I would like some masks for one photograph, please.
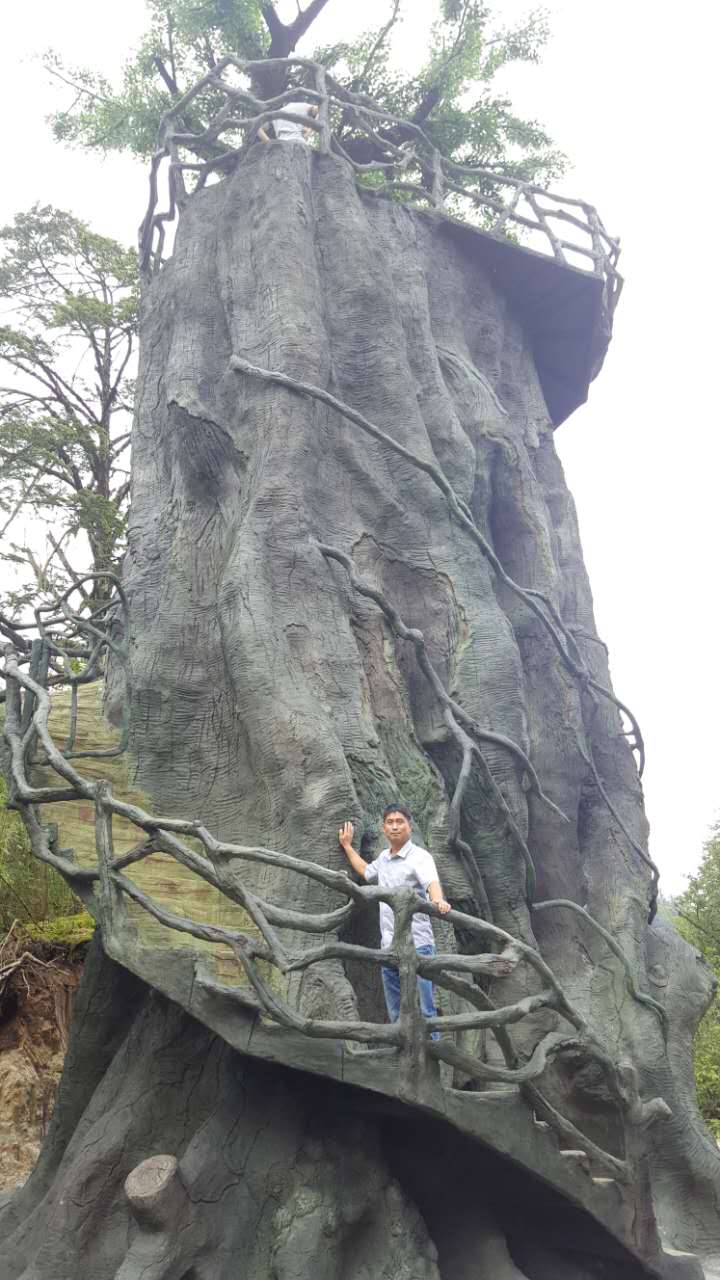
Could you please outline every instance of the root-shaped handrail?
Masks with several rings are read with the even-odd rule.
[[[201,189],[213,174],[224,176],[242,162],[262,129],[280,119],[301,124],[316,135],[318,151],[339,156],[354,169],[358,186],[369,196],[391,197],[426,206],[448,216],[459,216],[491,234],[514,241],[531,233],[533,245],[562,263],[590,271],[603,280],[606,325],[609,331],[623,282],[617,268],[620,242],[608,234],[595,207],[584,200],[566,196],[497,170],[472,166],[442,154],[423,128],[340,84],[320,63],[300,57],[249,62],[228,54],[173,104],[161,119],[156,150],[151,160],[149,202],[139,233],[141,272],[150,276],[162,263],[166,228],[189,198],[184,175],[195,174],[195,190]],[[251,88],[255,77],[272,69],[294,85],[268,99],[260,99]],[[157,212],[160,166],[169,161],[167,209]],[[317,108],[316,119],[288,109],[299,101]],[[192,106],[192,128],[187,111]]]
[[[50,658],[71,659],[70,632],[91,637],[81,655],[97,678],[102,666],[94,646],[109,647],[115,659],[123,655],[123,639],[111,634],[105,642],[97,619],[76,624],[61,610],[43,623],[41,650],[27,671],[27,658],[6,645],[2,670],[7,692],[3,737],[11,802],[23,817],[34,855],[60,872],[89,906],[107,938],[122,936],[121,923],[130,901],[169,930],[230,949],[247,980],[257,1008],[277,1024],[310,1037],[348,1040],[397,1050],[401,1096],[411,1101],[420,1095],[433,1059],[448,1063],[480,1080],[516,1083],[561,1135],[582,1138],[596,1162],[620,1182],[632,1180],[632,1163],[598,1147],[545,1100],[537,1084],[550,1062],[565,1053],[581,1054],[601,1068],[610,1094],[627,1127],[663,1113],[662,1101],[641,1102],[633,1073],[614,1061],[538,951],[487,920],[452,909],[443,919],[492,949],[476,955],[446,952],[427,958],[416,953],[411,924],[418,913],[439,917],[438,909],[412,892],[356,883],[347,872],[260,846],[246,846],[216,839],[202,822],[156,815],[113,795],[108,781],[84,778],[50,733]],[[282,978],[328,961],[349,961],[398,969],[401,990],[400,1017],[393,1025],[349,1018],[321,1019],[301,1013],[263,973],[268,965]],[[157,851],[165,852],[247,913],[258,934],[197,921],[171,911],[124,873]],[[245,864],[264,864],[312,880],[345,899],[340,907],[308,913],[272,903],[252,891],[242,877]],[[58,853],[52,831],[39,820],[42,803],[91,800],[95,811],[96,868],[78,866],[69,852]],[[336,935],[357,904],[389,904],[396,918],[393,944],[387,951],[340,941]],[[477,983],[479,979],[509,977],[522,963],[534,971],[538,991],[497,1007]],[[417,998],[417,977],[430,978],[437,987],[464,998],[466,1011],[423,1019]],[[548,1011],[568,1024],[568,1031],[545,1029],[522,1061],[514,1050],[507,1028]],[[471,1030],[491,1031],[501,1049],[506,1065],[487,1061],[455,1043],[455,1033]],[[112,824],[116,817],[132,824],[142,836],[133,847],[116,853]],[[595,926],[631,976],[629,963],[614,939],[574,903],[550,902],[546,906],[575,908]],[[247,1006],[250,994],[236,983],[208,985]],[[37,785],[32,772],[38,763],[58,775],[59,786]],[[287,939],[300,931],[325,939],[295,951]],[[661,1008],[629,982],[629,990],[641,1006],[656,1014]],[[345,558],[325,547],[322,551],[350,568]],[[76,651],[73,675],[82,676],[81,659]],[[112,602],[101,610],[106,625],[113,612]],[[398,614],[393,620],[397,630],[405,627]],[[52,631],[63,620],[62,638]],[[383,609],[387,604],[376,592],[375,600]]]

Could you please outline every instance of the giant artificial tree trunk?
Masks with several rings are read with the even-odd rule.
[[[396,798],[411,806],[420,840],[434,851],[447,897],[467,911],[491,910],[494,923],[539,949],[614,1056],[635,1064],[643,1096],[663,1095],[674,1115],[652,1131],[655,1208],[668,1244],[711,1251],[717,1241],[718,1156],[697,1115],[691,1080],[690,1037],[710,995],[707,975],[670,929],[648,924],[654,896],[640,781],[617,707],[567,670],[549,631],[453,515],[436,477],[441,472],[470,512],[507,577],[551,599],[598,685],[610,686],[605,649],[597,637],[572,502],[557,458],[539,363],[543,334],[559,317],[523,306],[523,273],[537,270],[533,256],[516,248],[511,280],[504,278],[483,237],[398,204],[361,196],[345,163],[296,144],[255,148],[231,178],[192,197],[182,216],[173,256],[145,292],[126,583],[131,615],[131,742],[134,782],[159,812],[202,819],[215,835],[342,867],[336,829],[352,817],[370,853],[383,805]],[[86,1010],[110,981],[117,1015],[85,1050],[96,1066],[82,1086],[67,1078],[48,1150],[30,1183],[5,1209],[2,1280],[60,1280],[79,1275],[135,1280],[435,1278],[638,1276],[651,1273],[593,1236],[567,1208],[564,1234],[542,1232],[547,1193],[517,1171],[500,1174],[489,1153],[401,1108],[387,1121],[357,1091],[242,1057],[179,1009],[98,959],[85,977]],[[465,788],[459,840],[451,838],[450,809],[462,756],[411,642],[398,638],[377,603],[357,589],[342,557],[424,638],[428,658],[454,700],[487,731],[510,739],[530,757],[549,806],[507,745],[488,739],[482,750],[497,790],[477,768]],[[294,1005],[315,1016],[378,1015],[378,991],[337,961],[310,970],[288,993]],[[557,906],[534,915],[528,904],[526,863],[506,810],[534,858],[538,899],[572,899],[609,931],[630,959],[636,985],[664,1003],[671,1016],[668,1051],[656,1015],[630,998],[624,968],[582,915]],[[122,1182],[141,1160],[160,1154],[176,1157],[184,1195],[148,1216],[132,1212]],[[601,1083],[581,1067],[556,1073],[553,1087],[600,1137],[612,1128]],[[251,365],[330,392],[431,468],[432,475],[317,397],[248,372]],[[265,895],[312,911],[328,907],[324,889],[265,867],[256,877]],[[516,997],[535,988],[517,973],[503,989]],[[375,922],[361,918],[353,937],[370,938]]]

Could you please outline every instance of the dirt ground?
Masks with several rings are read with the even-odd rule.
[[[26,1179],[36,1160],[52,1111],[66,1049],[73,993],[79,981],[85,947],[27,941],[12,930],[0,943],[0,1192],[11,1190]]]

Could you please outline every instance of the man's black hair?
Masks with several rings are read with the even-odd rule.
[[[400,813],[412,824],[412,816],[410,811],[403,803],[391,803],[384,808],[382,816],[383,823],[391,813]]]

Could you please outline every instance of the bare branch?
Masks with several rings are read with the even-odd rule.
[[[45,69],[49,74],[77,92],[78,95],[87,97],[96,102],[108,105],[111,100],[90,90],[88,87],[69,78],[59,71],[57,67],[48,62],[44,62]]]
[[[369,52],[363,67],[358,76],[354,79],[351,87],[355,90],[359,89],[365,81],[372,67],[373,62],[385,43],[389,35],[400,17],[400,8],[401,0],[393,0],[393,6],[391,14],[386,24],[380,31]]]
[[[54,554],[58,556],[71,581],[75,584],[85,603],[91,605],[91,599],[78,576],[73,568],[70,564],[59,542],[53,537],[52,533],[48,531],[48,539],[53,549]]]
[[[11,511],[5,523],[0,530],[0,541],[4,537],[10,527],[34,491],[41,478],[41,472],[37,471],[31,481],[23,487],[21,494]]]
[[[173,98],[177,98],[181,96],[181,92],[175,80],[174,75],[169,72],[159,55],[155,55],[152,59],[152,65],[155,67],[163,82]]]
[[[311,0],[306,9],[300,12],[288,29],[291,42],[288,52],[293,51],[299,41],[316,19],[329,0]]]

